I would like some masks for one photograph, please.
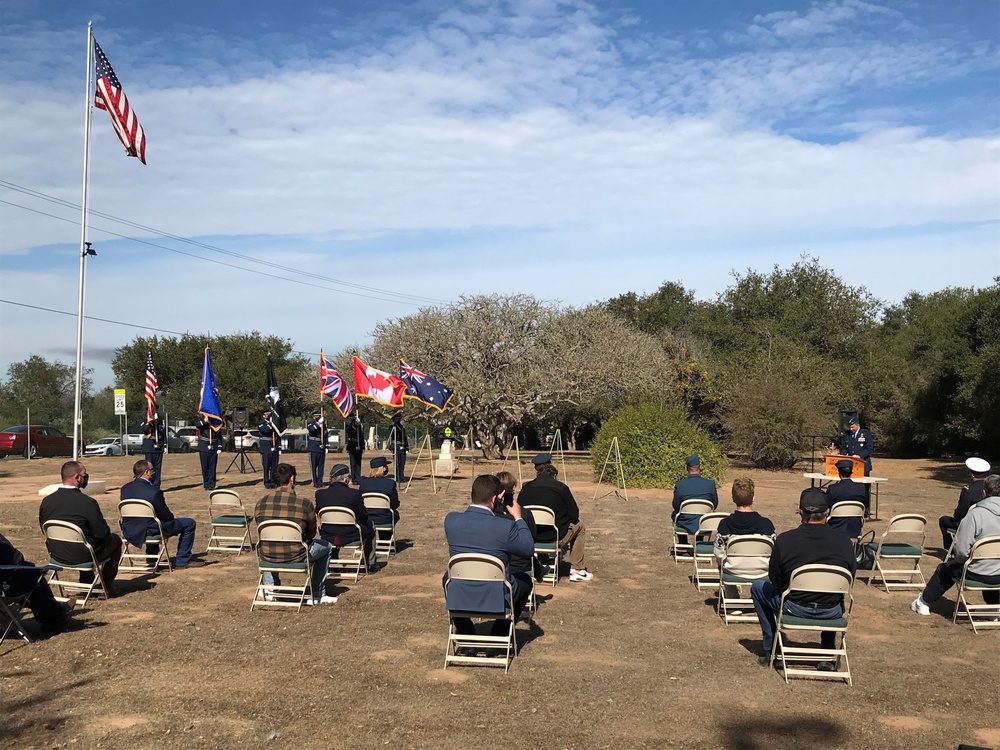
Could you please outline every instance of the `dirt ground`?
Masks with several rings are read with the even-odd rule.
[[[4,748],[504,748],[737,748],[955,748],[959,743],[1000,748],[1000,631],[973,634],[969,626],[952,626],[950,594],[924,619],[908,610],[913,592],[885,592],[858,581],[847,644],[855,685],[808,680],[784,682],[779,672],[759,668],[752,652],[761,644],[757,625],[723,623],[713,611],[714,595],[694,589],[686,565],[676,565],[667,554],[670,492],[628,490],[628,501],[596,486],[584,462],[569,461],[566,471],[588,529],[588,562],[596,580],[540,588],[542,602],[533,625],[518,624],[521,652],[510,669],[443,667],[447,624],[440,581],[448,557],[441,523],[445,513],[467,506],[472,466],[468,456],[452,483],[417,478],[402,499],[401,550],[386,568],[352,585],[335,587],[339,602],[295,612],[248,611],[256,580],[255,556],[209,554],[207,567],[152,576],[121,576],[119,599],[93,602],[76,617],[84,627],[33,644],[9,640],[0,647],[0,740]],[[952,510],[965,473],[959,462],[875,460],[875,474],[890,479],[881,492],[879,534],[893,513],[919,511],[931,521],[922,569],[929,575],[938,561],[936,518]],[[0,530],[32,560],[45,560],[37,522],[38,488],[57,479],[62,459],[0,460]],[[197,454],[165,456],[163,485],[173,512],[198,520],[197,553],[208,539],[207,493],[201,489]],[[793,525],[802,472],[764,472],[734,467],[719,494],[727,510],[732,478],[749,474],[757,484],[757,507],[783,531]],[[131,476],[132,456],[89,459],[90,477],[108,481],[108,491],[99,501],[114,526],[119,486]],[[251,507],[263,492],[258,476],[231,470],[218,484],[236,489]],[[292,454],[300,478],[309,476],[306,454]],[[475,473],[500,470],[500,464],[476,461]]]

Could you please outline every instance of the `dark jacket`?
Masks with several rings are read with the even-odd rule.
[[[518,495],[518,503],[523,507],[533,505],[539,505],[551,509],[555,515],[555,521],[559,531],[560,538],[565,536],[571,524],[579,524],[579,509],[571,491],[568,486],[544,473],[539,473],[534,480],[525,483]],[[551,532],[547,527],[538,531],[540,541],[553,541]]]
[[[853,543],[847,536],[826,524],[804,523],[796,528],[778,535],[769,563],[769,580],[781,593],[787,589],[792,572],[797,568],[809,564],[821,564],[832,565],[847,569],[854,576],[857,566]],[[820,594],[799,593],[790,598],[797,603],[814,603],[822,607],[832,607],[843,603],[840,596]]]
[[[775,528],[772,522],[755,511],[750,512],[735,512],[726,518],[722,519],[717,530],[717,535],[725,537],[740,535],[757,535],[774,536]]]
[[[164,493],[144,478],[139,477],[123,485],[120,491],[120,500],[133,499],[142,499],[151,503],[156,516],[160,521],[165,535],[170,536],[180,533],[172,513],[166,503]],[[157,534],[158,530],[155,523],[151,521],[147,522],[142,519],[126,519],[121,522],[123,536],[134,546],[139,547],[144,546],[147,534]]]
[[[96,500],[77,488],[60,487],[42,500],[39,511],[39,526],[50,520],[58,520],[72,523],[80,527],[85,537],[99,557],[113,535]],[[76,564],[91,562],[85,550],[79,545],[60,542],[46,542],[50,555],[55,561]]]
[[[700,515],[686,513],[678,515],[679,508],[684,501],[692,499],[706,499],[711,501],[714,508],[718,507],[718,498],[716,485],[714,481],[698,474],[691,474],[677,482],[674,488],[671,519],[676,526],[690,533],[696,532],[699,524]]]
[[[860,428],[854,432],[848,431],[843,437],[840,452],[841,455],[857,455],[860,459],[864,461],[864,475],[869,476],[872,469],[871,454],[874,448],[874,441],[871,433],[866,429]]]
[[[335,481],[332,485],[316,491],[315,500],[317,514],[326,507],[344,507],[352,510],[365,538],[369,538],[374,531],[366,509],[362,501],[360,491],[352,488],[340,481]],[[336,547],[342,546],[360,541],[357,530],[354,526],[334,524],[323,524],[320,528],[320,536]]]
[[[396,482],[388,476],[382,477],[365,477],[360,480],[359,491],[363,495],[370,492],[383,494],[389,497],[392,521],[397,524],[399,520],[398,508],[400,504]],[[379,509],[368,509],[369,520],[374,524],[388,524],[390,520],[390,512]]]
[[[162,453],[167,441],[167,434],[165,424],[163,419],[157,416],[151,421],[147,421],[143,426],[143,432],[144,436],[141,447],[144,453]]]
[[[972,482],[961,491],[958,503],[953,513],[953,517],[956,522],[963,520],[968,513],[971,507],[984,499],[984,480],[980,479]]]

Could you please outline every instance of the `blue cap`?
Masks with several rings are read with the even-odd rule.
[[[857,415],[853,415],[849,418],[848,423],[850,425],[859,424],[859,419]]]
[[[549,453],[540,453],[535,456],[531,459],[532,463],[537,466],[549,463],[551,463],[552,459],[552,455]]]
[[[370,460],[370,468],[375,469],[375,468],[386,467],[389,465],[386,457],[382,456],[376,456]]]
[[[842,459],[837,461],[835,465],[837,469],[842,470],[853,470],[853,462],[849,459]]]
[[[336,464],[331,467],[330,474],[330,479],[333,479],[344,474],[348,474],[350,470],[349,467],[343,464]]]
[[[685,461],[686,467],[691,468],[696,466],[700,466],[700,459],[697,453],[692,453]]]

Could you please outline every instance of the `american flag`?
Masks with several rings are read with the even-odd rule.
[[[158,381],[156,372],[153,364],[152,351],[150,346],[147,351],[147,360],[145,376],[145,396],[147,408],[147,421],[153,420],[156,412],[155,403],[158,386]]]
[[[325,357],[321,350],[320,359],[320,385],[321,393],[330,397],[343,417],[347,418],[354,408],[354,398],[353,394],[337,370]]]
[[[143,130],[106,56],[95,39],[94,43],[95,49],[97,82],[95,100],[95,106],[108,112],[116,132],[128,156],[138,157],[142,163],[146,165],[145,152],[146,141]]]

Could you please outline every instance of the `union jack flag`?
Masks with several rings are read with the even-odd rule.
[[[156,413],[155,399],[158,388],[158,378],[153,363],[151,345],[147,351],[147,361],[145,375],[145,383],[144,392],[147,409],[147,421],[152,421]]]
[[[106,56],[95,39],[94,44],[95,49],[97,82],[94,106],[108,112],[115,130],[128,156],[138,157],[142,163],[146,165],[145,154],[145,139],[144,132]]]
[[[406,390],[402,397],[416,400],[439,411],[443,411],[453,396],[452,391],[439,381],[409,365],[404,361],[400,359],[400,378],[406,385]]]
[[[329,396],[343,417],[347,418],[354,408],[354,395],[335,367],[327,360],[321,350],[319,371],[320,377],[320,388],[323,395]]]

